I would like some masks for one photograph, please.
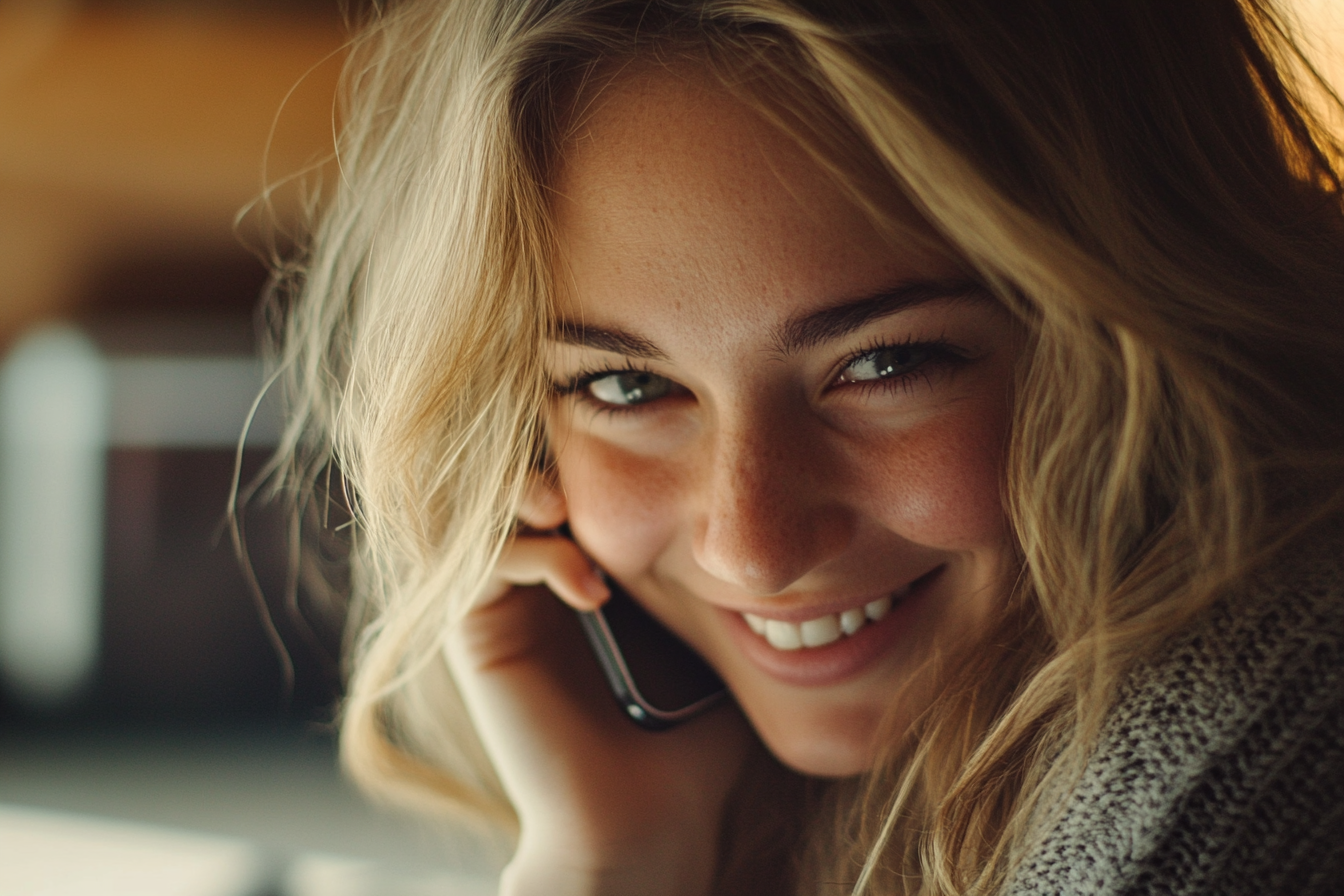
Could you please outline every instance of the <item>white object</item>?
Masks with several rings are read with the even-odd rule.
[[[77,699],[97,665],[101,606],[103,527],[106,449],[234,449],[246,425],[248,447],[275,445],[282,416],[273,393],[258,404],[257,397],[265,384],[262,364],[252,357],[145,355],[104,357],[87,337],[69,326],[50,326],[30,332],[15,347],[0,369],[0,673],[13,696],[35,708],[56,709]]]
[[[496,879],[462,874],[439,870],[397,870],[367,860],[311,853],[298,856],[288,865],[279,889],[283,896],[493,896],[499,887]]]
[[[12,896],[242,896],[252,896],[262,890],[266,869],[259,850],[243,841],[15,806],[0,805],[0,892]]]
[[[65,327],[49,327],[28,334],[14,349],[0,369],[0,670],[14,695],[31,706],[56,707],[76,697],[90,678],[97,660],[102,566],[103,501],[108,419],[108,371],[96,347],[78,331]]]

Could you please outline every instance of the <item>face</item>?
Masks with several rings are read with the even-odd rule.
[[[858,774],[874,762],[878,730],[901,732],[933,700],[960,652],[972,647],[1003,606],[1014,558],[999,492],[1017,336],[1010,318],[935,241],[884,237],[796,145],[718,87],[660,70],[632,76],[608,90],[567,153],[556,183],[560,290],[556,336],[547,345],[546,364],[556,386],[546,425],[574,537],[629,593],[714,665],[767,746],[785,763],[807,774]]]

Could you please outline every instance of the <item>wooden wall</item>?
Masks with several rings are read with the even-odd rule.
[[[258,264],[242,275],[234,216],[269,185],[330,153],[334,92],[345,33],[339,0],[274,0],[270,2],[63,2],[59,0],[0,0],[0,350],[23,325],[42,317],[81,311],[111,301],[97,284],[124,275],[128,260],[150,258],[150,266],[202,271],[193,288],[191,275],[172,274],[161,290],[209,292],[213,283],[238,282],[215,292],[247,293],[263,275]],[[1344,86],[1344,0],[1294,0],[1320,67]],[[280,219],[293,218],[295,191],[281,191],[277,199]],[[132,273],[126,290],[153,289]],[[243,241],[257,239],[244,225]],[[190,295],[179,300],[189,311]]]
[[[345,31],[336,3],[299,10],[284,5],[112,4],[0,1],[0,345],[34,319],[84,310],[98,301],[99,280],[142,257],[173,267],[202,260],[208,280],[210,266],[236,267],[241,242],[259,238],[248,222],[237,232],[235,215],[270,185],[330,155],[334,91],[340,68]],[[296,192],[279,190],[276,209],[282,221],[294,216]],[[189,277],[177,287],[190,291]]]

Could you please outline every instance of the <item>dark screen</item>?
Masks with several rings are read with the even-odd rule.
[[[646,612],[632,599],[619,589],[614,589],[612,597],[603,608],[603,613],[626,662],[632,678],[643,697],[654,707],[666,711],[678,710],[723,689],[723,683],[701,657]]]

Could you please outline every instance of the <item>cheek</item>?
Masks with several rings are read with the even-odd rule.
[[[617,448],[605,442],[574,433],[556,457],[560,482],[567,502],[569,521],[573,534],[600,566],[620,578],[633,579],[652,565],[674,536],[677,519],[677,496],[683,493],[684,482],[675,465],[659,462]]]
[[[1005,425],[1002,412],[945,414],[895,438],[869,448],[860,468],[874,472],[863,478],[861,494],[869,495],[871,515],[895,532],[916,543],[954,550],[966,550],[1001,545],[1007,529],[1001,494]]]

